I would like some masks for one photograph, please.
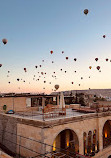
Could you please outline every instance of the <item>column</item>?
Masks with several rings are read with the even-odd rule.
[[[59,94],[57,97],[57,105],[59,105],[60,104],[59,99]]]

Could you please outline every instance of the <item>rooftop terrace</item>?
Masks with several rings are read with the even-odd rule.
[[[63,113],[65,112],[61,110],[60,112],[60,110],[58,111],[59,110],[55,111],[46,113],[42,113],[42,111],[38,111],[26,112],[17,112],[14,114],[13,115],[13,116],[21,118],[24,118],[36,120],[46,121],[51,120],[63,119],[68,118],[80,116],[92,114],[90,113],[86,113],[82,111],[83,112],[79,112],[76,110],[72,110],[72,108],[68,109],[66,109],[66,113]]]

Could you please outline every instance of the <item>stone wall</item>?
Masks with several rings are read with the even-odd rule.
[[[85,131],[87,135],[89,131],[92,131],[92,133],[95,129],[97,132],[99,143],[99,147],[100,151],[96,156],[101,153],[101,157],[103,152],[103,156],[104,154],[105,149],[103,149],[103,135],[102,133],[104,125],[107,120],[111,120],[111,112],[104,112],[106,113],[90,114],[80,116],[65,118],[61,118],[44,121],[41,121],[32,119],[32,120],[25,118],[19,117],[12,115],[0,114],[0,143],[2,143],[8,148],[12,151],[16,152],[16,148],[18,153],[20,152],[23,156],[33,156],[38,153],[43,153],[47,151],[51,152],[52,150],[53,142],[60,132],[66,129],[70,129],[75,132],[78,138],[79,142],[79,153],[83,155],[84,153],[83,138],[83,134]],[[8,135],[8,133],[2,133],[3,129],[4,130],[14,133],[18,135],[17,138],[13,133],[12,135]],[[19,148],[19,145],[25,146],[25,148],[23,147]],[[35,152],[37,153],[32,152],[31,150],[37,151]],[[18,142],[18,146],[14,145]],[[46,145],[41,143],[45,143],[49,145]],[[15,144],[11,142],[9,141],[13,141]]]
[[[16,120],[12,117],[9,117],[5,115],[1,115],[0,113],[0,143],[4,145],[6,147],[11,151],[14,152],[16,152],[16,145],[17,141],[16,140],[17,126]]]
[[[26,109],[26,97],[3,97],[1,98],[0,99],[0,110],[3,111],[3,105],[7,105],[7,110],[5,111],[11,110],[18,111],[22,111]]]

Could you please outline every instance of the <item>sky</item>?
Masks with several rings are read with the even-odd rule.
[[[58,91],[82,89],[98,89],[111,88],[111,72],[110,74],[111,66],[111,20],[111,1],[107,0],[64,0],[4,0],[0,0],[0,63],[2,66],[0,69],[0,92],[17,92],[19,93],[24,92],[43,93],[41,92],[50,93],[56,89],[54,87],[57,83],[59,86]],[[7,38],[8,42],[5,46],[2,42],[3,38]],[[86,16],[84,13],[84,9],[88,9],[89,12]],[[100,66],[100,73],[95,67]],[[95,60],[96,56],[99,60],[96,62]],[[28,72],[24,72],[24,68],[26,68]],[[108,57],[108,62],[104,61]],[[89,66],[93,66],[90,71]],[[49,53],[52,49],[53,54]],[[78,59],[75,63],[74,58]],[[106,38],[103,38],[103,35],[106,35]],[[46,73],[46,74],[42,75],[41,72]],[[35,66],[39,66],[36,70]],[[68,60],[65,58],[68,57]],[[19,78],[19,81],[16,80]]]

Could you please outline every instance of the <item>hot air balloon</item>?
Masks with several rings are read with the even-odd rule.
[[[24,71],[27,72],[26,68],[24,68]]]
[[[103,35],[103,38],[106,38],[106,35]]]
[[[17,82],[18,81],[21,79],[17,78]]]
[[[61,71],[63,70],[61,69],[60,69]]]
[[[89,11],[88,9],[85,9],[84,12],[85,15],[87,15]]]
[[[66,70],[65,73],[67,72]]]
[[[4,38],[3,40],[2,38],[2,42],[5,44],[7,44],[8,40]]]
[[[90,76],[89,77],[90,79]]]
[[[66,57],[66,60],[68,60],[68,57]]]
[[[89,66],[89,69],[93,68],[91,67],[93,66]]]
[[[54,61],[51,62],[54,63]]]
[[[8,82],[9,84],[11,83],[9,82]]]
[[[34,67],[37,68],[37,66]]]
[[[41,65],[40,66],[41,68]]]
[[[45,74],[46,76],[46,73]]]
[[[43,72],[40,73],[43,75]]]
[[[56,73],[54,72],[53,72],[54,74]]]
[[[46,81],[43,82],[46,83]]]
[[[50,53],[52,54],[53,52],[51,49]]]
[[[96,61],[98,61],[98,58],[95,58]]]
[[[71,82],[72,84],[74,83],[72,82]]]
[[[83,77],[80,78],[83,79]]]
[[[10,73],[10,71],[7,72]]]
[[[100,68],[100,66],[95,67],[97,68],[98,71]]]
[[[80,84],[79,85],[80,87]]]
[[[0,64],[0,67],[2,67],[2,64]]]
[[[106,61],[108,61],[108,58],[106,58]]]
[[[76,57],[75,59],[74,57],[74,61],[77,61]]]
[[[74,71],[75,73],[77,72],[75,71]]]
[[[0,64],[0,67],[2,67],[2,64]]]
[[[57,83],[55,86],[56,91],[58,88],[59,90],[59,85]]]
[[[62,55],[64,52],[65,51],[62,51]]]

